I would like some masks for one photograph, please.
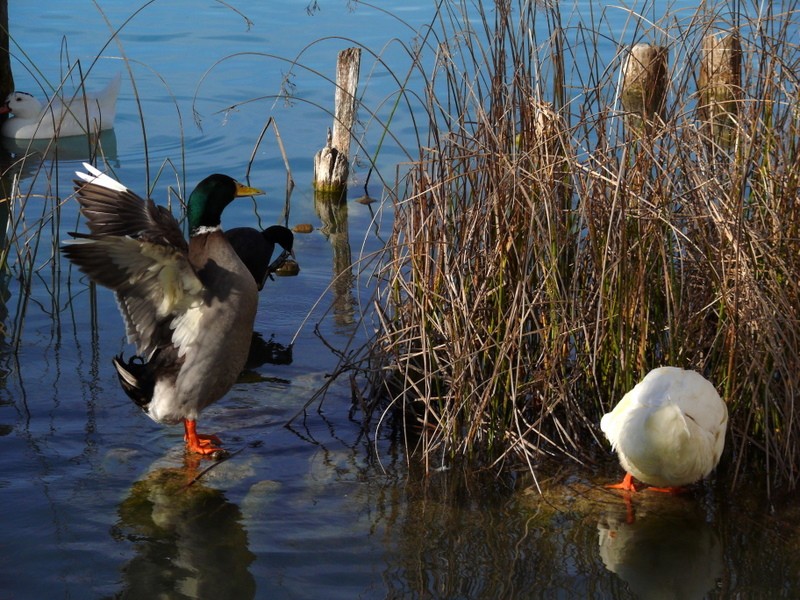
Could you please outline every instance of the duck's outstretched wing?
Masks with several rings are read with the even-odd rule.
[[[136,345],[138,353],[147,360],[157,348],[172,344],[176,338],[180,347],[193,341],[191,332],[183,330],[187,312],[203,302],[204,287],[189,260],[187,244],[176,221],[169,212],[141,198],[108,176],[96,172],[89,176],[91,180],[78,182],[77,193],[81,208],[89,223],[90,234],[71,234],[75,239],[62,244],[62,253],[95,282],[114,291],[124,318],[129,342]]]
[[[81,211],[92,234],[104,236],[129,236],[146,241],[165,244],[187,250],[187,243],[177,221],[167,209],[157,205],[151,200],[142,198],[119,182],[87,163],[82,163],[87,173],[76,172],[75,188]]]

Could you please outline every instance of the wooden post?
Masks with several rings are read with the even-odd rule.
[[[732,147],[738,131],[739,104],[743,94],[741,82],[741,65],[742,55],[740,39],[737,33],[720,33],[707,35],[703,39],[698,84],[699,100],[698,113],[708,134],[709,140],[724,148]]]
[[[4,104],[7,97],[14,89],[14,83],[10,60],[8,24],[8,0],[0,0],[0,103]],[[9,217],[9,198],[12,185],[12,176],[0,177],[0,229],[0,252],[6,248],[6,230]],[[0,159],[0,168],[5,174],[11,161],[9,154],[3,150]],[[0,126],[9,116],[4,113],[0,118]]]
[[[0,0],[0,103],[4,103],[8,95],[15,90],[10,59],[8,19],[8,0]],[[9,246],[7,231],[10,218],[10,200],[13,178],[9,167],[10,155],[4,150],[0,150],[0,168],[4,174],[0,179],[0,254],[7,253]],[[5,323],[8,316],[7,302],[10,296],[8,288],[10,277],[10,272],[4,260],[0,268],[0,323]],[[0,325],[0,344],[6,346],[5,327]],[[0,117],[0,126],[7,119],[9,115],[5,114]]]
[[[339,324],[348,324],[353,322],[353,308],[352,289],[353,281],[346,198],[349,169],[349,152],[356,111],[356,96],[359,74],[361,53],[359,48],[348,48],[338,54],[333,130],[328,130],[326,146],[315,155],[314,168],[315,208],[323,224],[322,231],[333,247],[334,291],[334,309],[335,321]]]
[[[663,122],[667,86],[668,52],[666,47],[643,44],[636,44],[631,49],[623,68],[623,77],[621,95],[622,106],[626,112],[625,120],[627,131],[635,136],[652,133],[654,127]]]
[[[333,124],[332,142],[334,147],[348,158],[352,132],[355,121],[356,109],[356,95],[359,77],[361,48],[348,48],[339,53],[337,63],[337,85],[335,93],[335,116]]]
[[[333,130],[328,132],[326,146],[315,155],[314,166],[314,186],[316,191],[328,195],[332,198],[345,198],[349,171],[349,147],[356,114],[356,94],[359,76],[361,52],[359,48],[348,48],[338,54]]]
[[[569,147],[566,122],[562,114],[556,111],[552,103],[531,99],[521,117],[525,125],[517,136],[515,144],[518,151],[523,152],[524,167],[540,175],[542,181],[547,181],[548,193],[555,189],[559,195],[564,194],[569,195],[571,170],[567,158]]]
[[[14,91],[14,85],[13,76],[11,68],[9,46],[8,19],[8,0],[0,0],[0,102],[4,103],[7,96]]]

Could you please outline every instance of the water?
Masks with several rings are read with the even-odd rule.
[[[620,475],[614,460],[584,469],[560,466],[541,481],[544,496],[527,484],[467,479],[446,470],[427,476],[406,465],[401,442],[384,429],[376,440],[362,433],[346,379],[336,384],[288,428],[284,426],[324,384],[337,363],[327,344],[341,348],[352,334],[361,340],[369,328],[356,320],[368,297],[362,286],[329,286],[342,254],[366,263],[388,223],[353,201],[347,206],[348,237],[331,236],[333,225],[316,212],[310,187],[312,156],[325,140],[332,86],[311,71],[332,74],[336,51],[357,40],[374,49],[386,47],[384,57],[404,74],[401,40],[411,46],[414,33],[393,17],[361,5],[351,13],[341,1],[325,0],[311,17],[307,1],[236,4],[252,23],[222,4],[181,1],[148,4],[123,30],[120,39],[135,76],[147,142],[129,79],[123,85],[115,131],[102,139],[109,163],[123,182],[164,202],[170,188],[186,188],[214,170],[242,178],[266,118],[275,117],[297,187],[291,196],[288,224],[312,223],[317,229],[295,241],[301,275],[269,281],[261,298],[255,330],[286,345],[297,336],[291,364],[261,364],[201,418],[202,429],[218,432],[236,456],[199,476],[210,463],[182,455],[182,431],[153,424],[121,393],[109,357],[125,349],[123,326],[110,293],[99,292],[97,327],[92,327],[86,288],[73,273],[52,271],[49,244],[77,225],[70,178],[86,154],[79,143],[44,163],[52,175],[36,177],[35,164],[27,166],[20,188],[32,192],[24,218],[34,226],[49,193],[66,199],[55,235],[46,227],[32,266],[37,269],[23,321],[17,313],[23,293],[15,276],[25,264],[13,263],[9,281],[0,410],[0,600],[39,598],[405,598],[629,597],[667,591],[675,597],[794,597],[800,595],[796,511],[782,510],[779,520],[766,512],[760,497],[731,498],[711,483],[682,498],[638,495],[630,514],[618,494],[599,487]],[[66,55],[86,70],[96,55],[102,56],[88,77],[88,88],[97,89],[125,66],[95,5],[83,1],[66,6],[58,2],[16,3],[9,8],[17,88],[37,92],[61,81]],[[270,130],[256,153],[249,181],[267,192],[266,199],[232,205],[223,216],[226,227],[284,222],[285,174],[282,156]],[[381,119],[389,119],[394,81],[364,57],[361,89]],[[430,20],[431,3],[417,0],[390,8],[416,28]],[[401,145],[387,142],[378,160],[385,178],[408,156]],[[296,99],[289,104],[275,96],[297,55],[303,65],[291,79]],[[128,2],[103,3],[106,17],[117,26],[134,10]],[[413,125],[401,111],[392,129],[412,140]],[[13,356],[7,342],[18,323],[24,323],[19,351]],[[369,128],[362,145],[374,149],[377,133]],[[356,167],[354,190],[364,183],[365,167]],[[382,195],[376,177],[369,193]],[[26,256],[21,246],[11,256]]]

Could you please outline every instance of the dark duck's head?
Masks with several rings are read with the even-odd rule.
[[[291,230],[283,226],[275,225],[269,227],[262,231],[253,228],[245,227],[231,229],[225,232],[226,237],[244,264],[252,274],[260,290],[262,289],[267,278],[283,265],[289,256],[294,257],[293,246],[294,236]],[[273,262],[272,258],[276,244],[284,250]]]
[[[261,232],[262,235],[268,244],[271,244],[273,252],[276,244],[282,247],[284,255],[294,257],[293,247],[294,237],[293,232],[289,229],[283,226],[277,225],[269,227]]]

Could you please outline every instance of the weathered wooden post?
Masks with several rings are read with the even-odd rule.
[[[738,33],[727,33],[708,34],[703,39],[698,84],[699,100],[698,113],[708,134],[708,139],[723,148],[732,147],[738,131],[740,101],[742,97],[741,72],[742,49]]]
[[[522,153],[523,167],[538,174],[536,181],[541,183],[543,188],[541,193],[549,195],[554,193],[565,202],[571,202],[571,172],[568,159],[569,146],[566,122],[562,114],[556,111],[552,103],[532,98],[521,113],[521,120],[524,125],[516,138],[515,145],[517,150]]]
[[[359,76],[361,52],[359,48],[347,48],[338,54],[333,128],[328,133],[326,146],[315,155],[314,166],[314,185],[316,192],[324,194],[332,199],[345,199],[349,172],[349,150],[352,130],[355,122],[356,106],[356,94]]]
[[[4,102],[7,95],[14,91],[14,85],[13,76],[11,68],[9,46],[8,19],[8,0],[0,0],[0,99]],[[7,118],[6,114],[3,119]]]
[[[637,44],[632,47],[623,67],[622,89],[620,94],[622,105],[625,111],[625,121],[628,134],[636,137],[652,133],[654,128],[663,122],[667,87],[668,51],[666,47],[643,44]]]
[[[14,91],[14,83],[10,60],[8,18],[8,0],[0,0],[0,102],[4,102],[7,95]],[[9,244],[7,236],[7,228],[10,216],[10,199],[12,187],[12,177],[7,168],[8,154],[4,149],[0,158],[0,169],[4,174],[0,179],[0,255],[4,255],[7,251]],[[10,295],[8,288],[10,273],[4,260],[0,270],[0,323],[5,323],[8,315],[7,302]],[[0,327],[0,343],[5,344],[5,327]],[[9,115],[2,115],[0,121],[1,125]]]
[[[8,0],[0,0],[0,102],[5,102],[6,97],[15,90],[10,60],[8,22]],[[0,248],[5,248],[5,235],[9,212],[8,200],[11,188],[11,177],[3,177],[0,183],[0,226],[2,230],[0,234]],[[0,165],[4,173],[6,170],[7,156],[5,152]],[[5,114],[0,117],[0,126],[9,115]]]

